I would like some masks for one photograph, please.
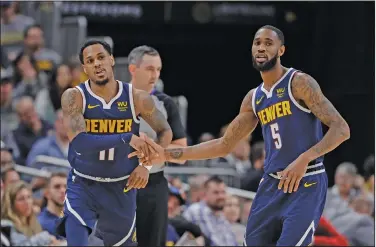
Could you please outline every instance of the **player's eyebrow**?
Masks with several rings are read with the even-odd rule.
[[[96,54],[96,56],[100,55],[104,55],[104,53],[102,52],[100,52]],[[87,59],[92,58],[92,57],[93,56],[89,55],[85,58]]]
[[[263,38],[267,41],[275,42],[274,41],[274,40],[270,38]],[[259,37],[258,37],[254,39],[254,41],[258,41],[262,39]]]

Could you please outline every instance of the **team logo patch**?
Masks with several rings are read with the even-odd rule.
[[[285,88],[279,88],[275,91],[277,91],[277,97],[279,98],[283,97],[285,92]]]
[[[126,111],[128,107],[128,102],[120,101],[118,103],[117,101],[118,110],[121,111]]]

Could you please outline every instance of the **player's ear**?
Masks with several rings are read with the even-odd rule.
[[[116,65],[115,64],[115,60],[112,54],[110,57],[112,66]]]
[[[87,73],[86,69],[84,65],[82,65],[83,70],[86,75]]]
[[[284,55],[283,54],[285,53],[285,47],[283,44],[279,49],[278,54],[280,57]]]

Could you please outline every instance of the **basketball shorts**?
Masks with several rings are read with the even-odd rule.
[[[328,186],[328,181],[326,173],[322,173],[303,177],[296,192],[288,193],[283,193],[283,188],[279,191],[278,186],[280,180],[267,174],[264,175],[261,181],[256,195],[252,204],[251,211],[248,220],[243,246],[264,246],[268,245],[287,246],[309,246],[313,241],[313,236],[323,212]]]
[[[64,215],[61,220],[58,228],[60,233],[64,236],[65,232],[64,227],[69,228],[68,222],[72,222],[81,224],[87,227],[90,235],[97,221],[95,235],[103,240],[105,246],[137,246],[136,235],[136,195],[137,191],[133,189],[129,191],[125,190],[127,180],[123,180],[118,182],[99,182],[80,177],[71,172],[68,177],[66,199],[64,209]],[[75,221],[67,221],[67,217],[72,217]]]

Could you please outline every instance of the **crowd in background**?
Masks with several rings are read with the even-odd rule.
[[[69,61],[63,61],[57,52],[44,47],[43,29],[32,19],[19,13],[17,2],[1,1],[1,171],[1,221],[2,233],[8,236],[12,245],[47,246],[59,246],[67,243],[55,233],[54,222],[61,214],[64,202],[68,169],[55,167],[37,161],[36,157],[44,155],[67,160],[69,142],[63,125],[60,98],[65,89],[75,86],[86,79],[78,58],[73,58]],[[265,152],[263,142],[254,142],[250,136],[240,142],[228,156],[212,160],[189,162],[184,166],[193,167],[219,167],[233,169],[237,183],[230,183],[222,176],[197,175],[189,176],[169,176],[170,194],[168,205],[169,226],[167,233],[167,246],[174,245],[183,238],[190,239],[201,245],[209,246],[228,245],[226,246],[242,245],[247,220],[253,199],[239,197],[229,194],[226,188],[230,186],[249,191],[256,192],[262,175]],[[339,164],[335,173],[335,185],[328,189],[327,201],[321,221],[315,233],[313,246],[374,245],[374,155],[365,158],[362,176],[357,170],[356,165],[346,162]],[[52,172],[50,178],[28,176],[18,172],[14,164]],[[228,126],[224,125],[219,134],[203,133],[197,142],[202,142],[222,136]],[[189,189],[182,185],[189,184]]]

